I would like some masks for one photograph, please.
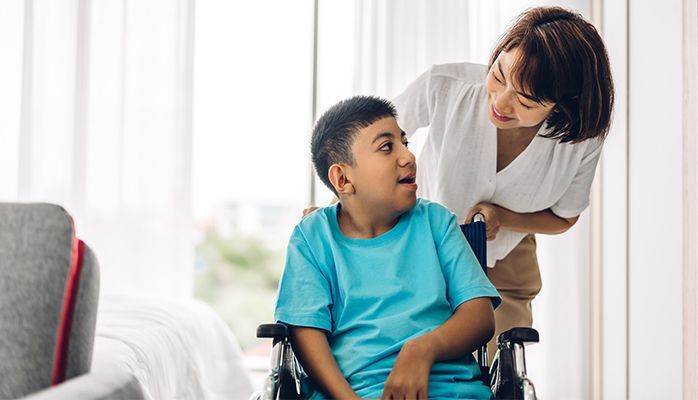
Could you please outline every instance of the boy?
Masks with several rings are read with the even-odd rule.
[[[332,106],[316,123],[311,142],[313,163],[320,178],[337,196],[339,202],[309,214],[296,227],[290,239],[285,268],[280,284],[274,319],[289,325],[295,353],[311,379],[311,398],[347,399],[352,398],[491,398],[491,392],[479,379],[479,368],[470,352],[492,337],[494,327],[493,306],[499,305],[500,297],[485,276],[460,231],[454,215],[440,205],[416,198],[416,162],[413,154],[409,152],[405,135],[397,125],[395,108],[389,102],[375,97],[354,97]]]

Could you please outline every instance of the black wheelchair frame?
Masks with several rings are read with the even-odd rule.
[[[537,400],[534,386],[527,374],[525,358],[525,344],[539,342],[538,332],[533,328],[517,327],[500,334],[497,339],[497,352],[490,367],[486,342],[477,350],[477,360],[481,370],[481,380],[492,389],[495,400]],[[290,331],[286,325],[279,323],[275,324],[262,324],[257,329],[257,338],[269,338],[273,340],[269,371],[264,383],[263,389],[252,394],[249,400],[300,400],[304,399],[301,393],[301,381],[302,369],[293,352],[290,337]],[[483,270],[487,275],[486,254],[486,230],[484,219],[481,214],[477,214],[471,224],[459,225]]]

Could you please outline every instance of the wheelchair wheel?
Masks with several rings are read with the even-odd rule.
[[[280,372],[279,381],[279,385],[278,400],[302,400],[302,397],[300,393],[300,377],[298,376],[296,362],[295,358],[292,352],[285,352],[283,356],[283,366]]]
[[[488,378],[485,382],[490,388],[495,395],[500,385],[499,378],[499,359],[498,354],[493,361],[488,374]]]

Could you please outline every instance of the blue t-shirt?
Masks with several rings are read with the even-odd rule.
[[[329,345],[341,371],[355,392],[363,398],[380,398],[385,382],[402,347],[407,341],[431,331],[443,324],[461,303],[479,297],[491,297],[495,308],[502,300],[483,272],[459,228],[454,215],[441,205],[418,198],[416,205],[402,216],[390,231],[371,239],[348,238],[340,231],[337,220],[338,204],[317,210],[306,217],[297,225],[290,239],[285,267],[280,283],[275,315],[276,320],[290,325],[319,328],[328,331]],[[471,354],[460,360],[435,363],[430,371],[429,398],[450,398],[489,399],[492,392],[479,380],[480,370]],[[312,393],[311,399],[323,398],[319,390]]]

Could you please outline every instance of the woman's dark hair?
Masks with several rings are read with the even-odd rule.
[[[490,69],[501,53],[517,49],[520,57],[512,63],[511,76],[518,85],[538,102],[557,103],[546,120],[549,130],[544,136],[564,142],[577,143],[593,137],[604,139],[609,129],[614,100],[614,89],[607,52],[602,40],[595,27],[578,14],[559,7],[535,7],[520,14],[511,27],[498,42],[490,58]]]

